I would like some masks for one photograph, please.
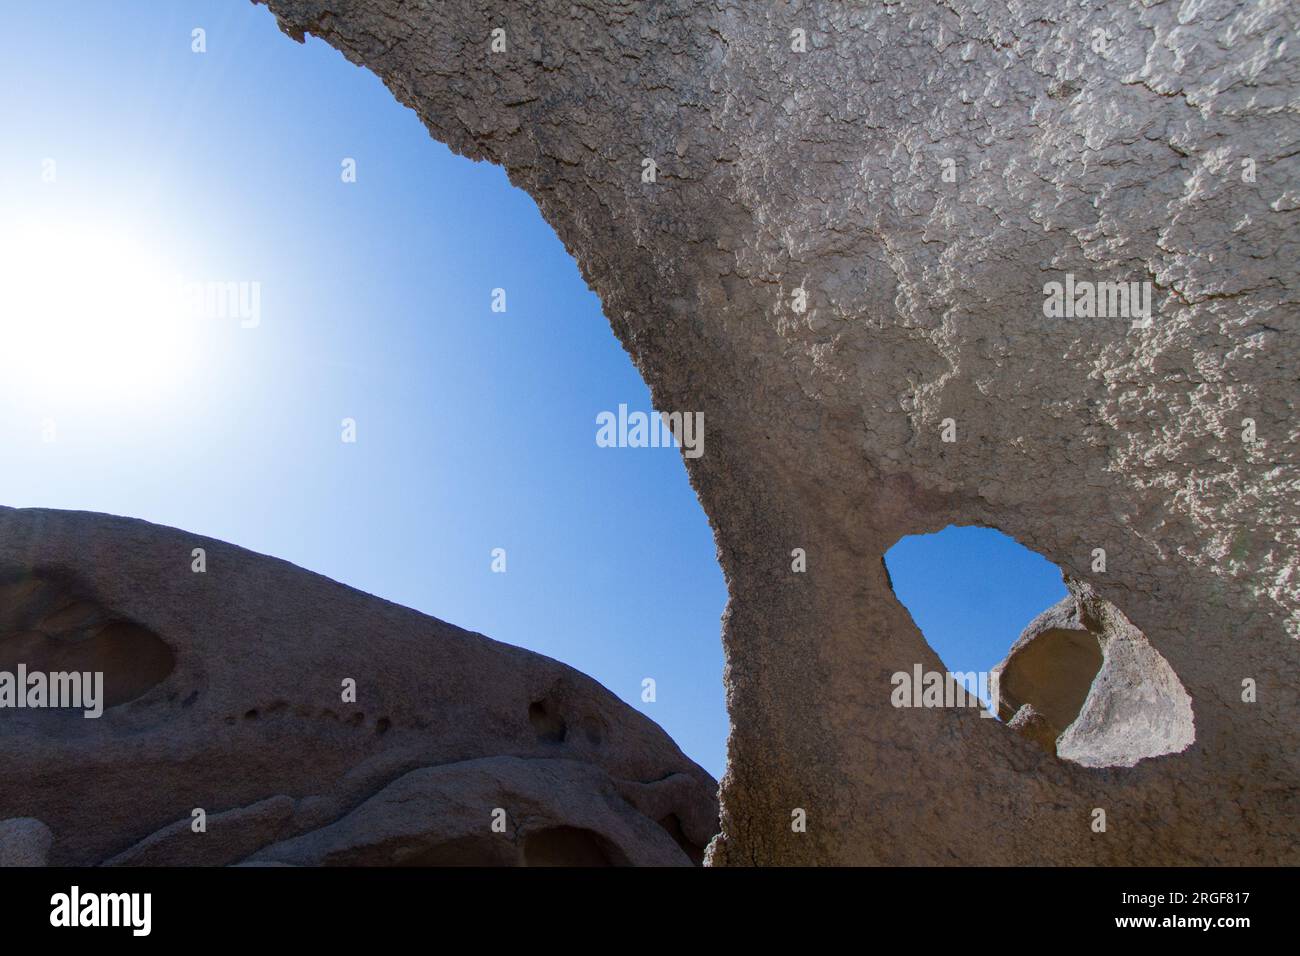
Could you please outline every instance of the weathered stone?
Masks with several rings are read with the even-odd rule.
[[[496,757],[415,770],[399,778],[336,823],[258,851],[249,864],[422,866],[433,865],[497,866],[586,865],[688,865],[690,861],[669,832],[619,798],[607,773],[578,761]],[[485,824],[483,808],[500,808],[497,830]]]
[[[53,864],[215,865],[239,862],[266,846],[367,815],[358,809],[415,771],[440,781],[438,794],[456,803],[456,814],[409,831],[413,841],[454,825],[488,834],[496,806],[525,821],[533,857],[576,859],[595,845],[613,860],[685,864],[700,854],[717,829],[716,783],[649,720],[589,678],[548,658],[468,632],[276,560],[211,539],[134,520],[88,513],[0,508],[0,660],[15,646],[49,649],[44,662],[99,669],[120,698],[96,720],[71,710],[0,710],[0,816],[36,816],[54,831]],[[205,834],[190,831],[194,808],[207,812]],[[195,548],[206,551],[206,572],[192,571]],[[355,703],[343,703],[344,681],[355,681]],[[357,845],[355,862],[380,861]]]
[[[999,692],[998,713],[1012,727],[1063,759],[1090,767],[1133,766],[1140,760],[1181,752],[1191,745],[1196,735],[1191,701],[1172,669],[1123,615],[1086,584],[1066,580],[1069,596],[1033,620],[1013,646],[1006,659],[995,668]]]
[[[224,866],[237,863],[254,851],[274,841],[286,828],[294,813],[294,800],[281,794],[249,806],[205,816],[203,830],[195,831],[195,818],[190,815],[147,837],[136,845],[106,861],[105,866]]]
[[[1056,739],[1060,732],[1031,704],[1025,703],[1016,711],[1007,726],[1032,740],[1051,755],[1056,756]]]
[[[705,413],[704,454],[686,465],[714,528],[731,598],[724,625],[731,735],[714,863],[1298,863],[1297,632],[1296,304],[1298,295],[1297,6],[1277,0],[1199,4],[841,3],[667,2],[268,0],[288,35],[316,34],[374,72],[454,151],[502,165],[564,240],[662,409]],[[900,537],[953,523],[995,526],[1039,552],[1121,611],[1170,665],[1195,704],[1196,742],[1180,753],[1104,772],[1028,751],[1005,727],[967,711],[891,708],[889,674],[920,664],[943,669],[891,590],[880,556]],[[1051,290],[1072,283],[1151,282],[1152,319],[1053,316]],[[1090,812],[1107,807],[1109,833],[1091,832]],[[806,549],[807,573],[791,573],[792,549]],[[505,30],[506,51],[491,53],[491,30]],[[790,827],[794,809],[806,811],[806,833]],[[1257,702],[1242,699],[1246,679],[1258,685]]]
[[[1071,583],[1071,589],[1080,609],[1079,618],[1098,638],[1104,659],[1076,720],[1066,729],[1056,743],[1059,757],[1088,767],[1131,766],[1144,759],[1182,752],[1193,743],[1196,733],[1192,701],[1171,667],[1117,608],[1099,597],[1089,585]]]
[[[45,824],[35,818],[14,818],[0,821],[0,868],[15,867],[42,867],[47,865],[49,853],[53,840],[53,834]]]

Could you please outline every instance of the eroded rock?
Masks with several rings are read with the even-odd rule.
[[[501,862],[690,864],[717,830],[716,781],[686,757],[657,726],[588,677],[548,658],[474,634],[271,558],[200,536],[135,520],[87,513],[0,508],[0,662],[51,646],[45,664],[103,669],[105,686],[122,690],[98,719],[85,719],[80,710],[0,710],[0,817],[36,817],[0,827],[0,860],[49,860],[56,865],[223,865],[241,862],[275,843],[285,863],[455,862],[457,845],[480,862],[497,853]],[[422,779],[437,782],[410,794],[423,799],[421,820],[412,822],[392,795]],[[517,822],[508,835],[491,831],[497,807]],[[194,548],[206,551],[206,572],[192,571]],[[355,681],[355,703],[343,702],[344,681]],[[192,828],[194,809],[204,809],[206,830]]]
[[[1030,623],[996,669],[999,690],[998,711],[1010,728],[1024,734],[1054,755],[1088,767],[1133,766],[1140,760],[1182,752],[1196,739],[1192,702],[1170,666],[1121,613],[1085,584],[1067,580],[1068,596]]]
[[[1007,724],[1009,728],[1031,739],[1051,755],[1056,756],[1056,740],[1060,732],[1045,716],[1035,709],[1032,704],[1026,703],[1019,707]]]
[[[46,867],[54,835],[45,824],[35,818],[15,818],[0,821],[0,867]]]
[[[105,866],[225,866],[238,863],[250,854],[272,842],[291,825],[296,801],[284,795],[278,795],[252,805],[210,815],[204,812],[200,829],[193,813],[147,837],[127,850],[105,861]]]
[[[339,821],[296,838],[264,848],[247,861],[251,864],[423,866],[540,866],[689,865],[690,861],[668,831],[619,798],[609,776],[589,764],[563,759],[546,760],[497,757],[415,770],[399,778]],[[499,808],[497,830],[483,825],[482,807]]]
[[[502,165],[563,239],[663,411],[704,412],[707,442],[687,470],[714,527],[731,597],[723,631],[732,732],[714,863],[1298,863],[1297,634],[1300,530],[1295,432],[1299,119],[1295,3],[1076,5],[977,3],[772,3],[737,0],[580,4],[557,0],[408,4],[390,0],[268,0],[285,33],[320,37],[372,71],[452,150]],[[890,707],[890,673],[942,666],[893,595],[880,558],[898,538],[955,523],[992,525],[1041,553],[1120,610],[1169,664],[1196,704],[1196,742],[1177,755],[1102,772],[1028,752],[1004,727],[970,713]],[[1104,306],[1051,316],[1049,287],[1074,283],[1150,283],[1151,321]],[[1092,834],[1089,813],[1107,806],[1112,835]],[[791,572],[792,549],[806,551],[807,573]],[[793,810],[806,811],[806,832],[791,829]]]

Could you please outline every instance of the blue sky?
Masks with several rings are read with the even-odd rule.
[[[660,723],[686,752],[717,776],[724,768],[726,731],[719,624],[726,597],[709,529],[676,450],[597,448],[595,417],[604,410],[649,410],[649,394],[566,252],[527,194],[510,187],[501,169],[453,156],[374,78],[316,39],[300,47],[281,34],[266,9],[239,2],[135,2],[126,16],[104,3],[9,2],[0,47],[0,243],[12,272],[50,267],[52,294],[75,297],[89,285],[109,329],[139,320],[138,289],[159,275],[191,282],[257,284],[260,308],[256,328],[228,315],[189,320],[183,339],[162,345],[125,336],[90,349],[94,336],[35,329],[10,306],[0,364],[0,504],[102,510],[180,527],[273,555],[472,630],[555,657],[591,675]],[[896,588],[950,666],[987,670],[1031,617],[1063,594],[1055,568],[1036,556],[1001,554],[987,531],[952,534],[958,568],[941,567],[906,540],[889,555]],[[506,548],[507,573],[491,572],[493,548]],[[190,51],[194,27],[206,29],[207,53]],[[655,703],[639,699],[645,676],[658,683]],[[57,237],[48,256],[33,234],[40,228]],[[988,571],[1001,556],[1018,562],[1013,574]],[[340,441],[344,418],[356,421],[357,442]],[[344,159],[356,160],[356,183],[341,181]],[[506,291],[506,312],[490,309],[496,288]],[[992,606],[995,619],[973,625]]]
[[[1066,595],[1059,567],[1000,532],[989,528],[951,526],[935,534],[905,536],[886,553],[885,559],[895,593],[950,671],[988,673],[1004,656],[1027,623]]]

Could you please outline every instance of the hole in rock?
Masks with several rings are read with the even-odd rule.
[[[42,574],[20,574],[0,581],[0,671],[15,673],[21,663],[28,673],[103,673],[103,707],[111,707],[138,698],[167,678],[175,667],[174,653],[155,633],[133,621],[127,620],[80,592],[76,585],[57,576]]]
[[[598,747],[602,744],[604,737],[604,731],[600,721],[593,716],[589,715],[582,719],[581,724],[582,729],[588,744],[594,747]]]
[[[1140,760],[1182,751],[1195,739],[1191,701],[1171,667],[1121,611],[1083,582],[1065,582],[1059,568],[999,531],[990,528],[949,526],[939,533],[903,537],[883,558],[894,592],[943,664],[947,673],[933,674],[919,661],[894,675],[894,706],[981,706],[970,694],[974,694],[1011,728],[1055,756],[1090,767],[1132,766]]]
[[[978,684],[971,687],[988,703],[986,678],[1005,657],[1012,644],[1035,616],[1065,598],[1067,593],[1058,567],[999,531],[990,528],[950,526],[935,534],[905,536],[886,552],[884,560],[895,594],[950,673],[977,676]]]
[[[558,710],[549,700],[543,699],[529,704],[529,719],[537,734],[539,740],[554,743],[563,743],[567,734],[566,724]]]

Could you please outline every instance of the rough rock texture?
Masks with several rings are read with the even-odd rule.
[[[998,712],[1011,729],[1018,730],[1056,756],[1089,767],[1133,766],[1140,760],[1183,751],[1195,740],[1193,704],[1170,666],[1122,614],[1086,584],[1067,580],[1068,596],[1032,621],[997,668]]]
[[[53,835],[47,826],[39,820],[31,818],[17,818],[0,821],[0,867],[39,867],[47,865]]]
[[[472,0],[267,0],[289,36],[317,35],[375,73],[454,151],[499,164],[532,196],[575,258],[662,409],[705,413],[705,452],[688,470],[714,527],[731,598],[723,630],[732,733],[713,863],[1300,863],[1297,716],[1296,304],[1298,299],[1297,5],[1280,0],[1253,2],[871,2]],[[993,525],[1041,553],[1120,610],[1171,665],[1194,702],[1196,742],[1181,754],[1100,771],[1053,758],[999,724],[966,711],[891,708],[889,674],[916,664],[943,668],[893,594],[880,557],[899,537],[952,523]],[[1078,280],[1152,282],[1153,319],[1046,317],[1045,284]],[[1092,808],[1107,809],[1108,832],[1091,832]],[[791,573],[792,549],[806,549],[807,573]],[[807,832],[791,828],[793,809],[806,810]],[[1242,680],[1256,681],[1257,701],[1242,700]],[[490,51],[497,28],[508,46]]]
[[[272,842],[287,830],[291,832],[296,801],[280,794],[249,806],[207,816],[202,832],[197,832],[192,814],[152,834],[123,852],[105,861],[105,866],[223,866],[235,864],[251,853]],[[209,833],[218,838],[210,840]]]
[[[1019,732],[1036,743],[1051,755],[1056,756],[1056,740],[1060,732],[1041,714],[1035,710],[1032,704],[1025,703],[1017,710],[1007,724],[1009,728]]]
[[[658,823],[639,813],[629,811],[606,774],[589,764],[558,759],[539,763],[515,757],[496,757],[410,771],[334,824],[258,851],[249,862],[312,865],[673,865],[682,863],[682,851]],[[504,835],[484,826],[482,807],[509,808],[501,819]]]
[[[96,720],[77,710],[0,710],[0,817],[34,817],[0,824],[0,861],[39,862],[48,848],[52,865],[222,865],[238,863],[273,844],[286,848],[282,862],[334,862],[383,863],[416,851],[440,862],[483,862],[489,852],[502,862],[691,864],[717,830],[717,784],[650,721],[589,678],[551,659],[473,634],[268,557],[185,532],[128,519],[86,513],[0,507],[0,662],[17,646],[52,669],[103,670],[110,707]],[[414,801],[375,824],[370,815],[408,790],[423,812],[413,818]],[[491,830],[497,807],[515,823],[503,834]],[[195,548],[205,549],[206,572],[193,571]],[[344,680],[356,681],[355,703],[343,702]],[[205,831],[193,829],[195,808],[206,811]]]

